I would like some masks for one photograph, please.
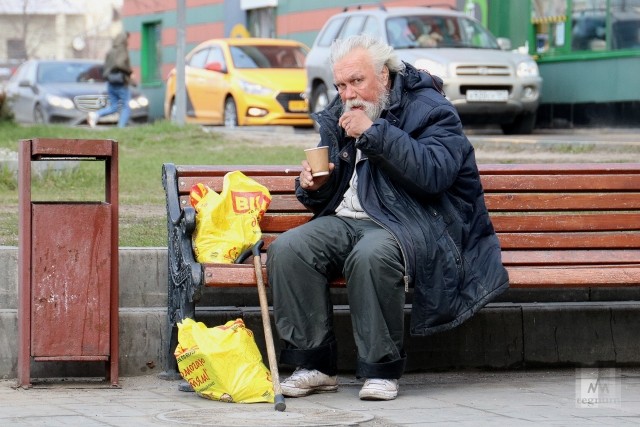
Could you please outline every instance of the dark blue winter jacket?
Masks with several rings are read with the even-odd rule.
[[[389,107],[357,141],[345,135],[337,123],[343,109],[339,96],[324,110],[314,116],[320,126],[321,145],[328,145],[335,168],[328,182],[317,191],[305,191],[296,182],[296,193],[300,201],[313,211],[316,216],[333,215],[347,188],[355,166],[356,148],[369,160],[358,163],[358,196],[366,213],[393,234],[401,246],[406,270],[405,284],[413,289],[412,310],[410,331],[412,335],[428,335],[455,327],[472,316],[483,306],[508,288],[508,275],[502,264],[499,242],[489,218],[472,145],[464,134],[459,117],[455,109],[438,90],[442,81],[407,64],[405,73],[393,75]]]

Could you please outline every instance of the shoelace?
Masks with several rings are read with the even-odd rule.
[[[395,386],[395,385],[393,382],[393,381],[386,379],[368,379],[366,382],[366,383],[371,384],[381,384],[385,386],[390,386],[388,385]]]
[[[310,373],[311,371],[301,368],[299,368],[294,371],[294,372],[289,378],[288,380],[294,381],[303,377]]]

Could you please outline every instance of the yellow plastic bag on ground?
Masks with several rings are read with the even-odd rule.
[[[223,183],[223,191],[219,194],[201,184],[195,184],[191,191],[191,201],[195,203],[194,207],[196,211],[196,229],[193,235],[194,252],[198,262],[233,263],[240,254],[255,244],[262,237],[259,222],[271,201],[271,196],[267,188],[248,177],[238,170],[226,174]]]
[[[207,399],[239,403],[274,402],[273,385],[270,372],[263,362],[261,354],[255,342],[252,332],[246,328],[242,318],[227,322],[225,325],[209,328],[201,322],[187,318],[178,323],[178,345],[175,354],[181,376],[188,381],[198,395]]]

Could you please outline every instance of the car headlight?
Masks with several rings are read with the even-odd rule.
[[[269,95],[274,92],[272,89],[263,86],[259,84],[240,79],[239,78],[238,82],[240,86],[243,91],[249,94],[256,95]]]
[[[51,106],[70,110],[75,108],[74,102],[69,98],[52,95],[47,95],[47,101]]]
[[[448,77],[448,71],[447,67],[443,64],[436,62],[432,60],[422,58],[415,61],[415,68],[425,70],[431,74],[439,77],[444,79],[444,78]]]
[[[519,63],[516,70],[516,75],[519,77],[534,77],[539,75],[539,71],[536,62],[531,60],[527,60]]]
[[[138,96],[138,97],[130,99],[129,103],[129,107],[132,109],[144,108],[148,106],[149,103],[147,98],[144,96]]]

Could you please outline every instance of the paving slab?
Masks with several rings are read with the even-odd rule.
[[[339,376],[339,392],[312,395],[304,398],[286,398],[286,411],[278,412],[271,403],[241,404],[217,402],[178,390],[179,381],[164,381],[153,375],[121,378],[120,387],[115,388],[101,382],[67,379],[42,382],[29,389],[16,388],[13,380],[0,380],[0,425],[23,426],[236,426],[423,426],[427,425],[448,426],[611,426],[640,425],[640,368],[591,368],[517,371],[468,371],[415,373],[404,376],[400,382],[400,394],[396,400],[384,402],[360,401],[357,394],[363,382],[348,374]]]

